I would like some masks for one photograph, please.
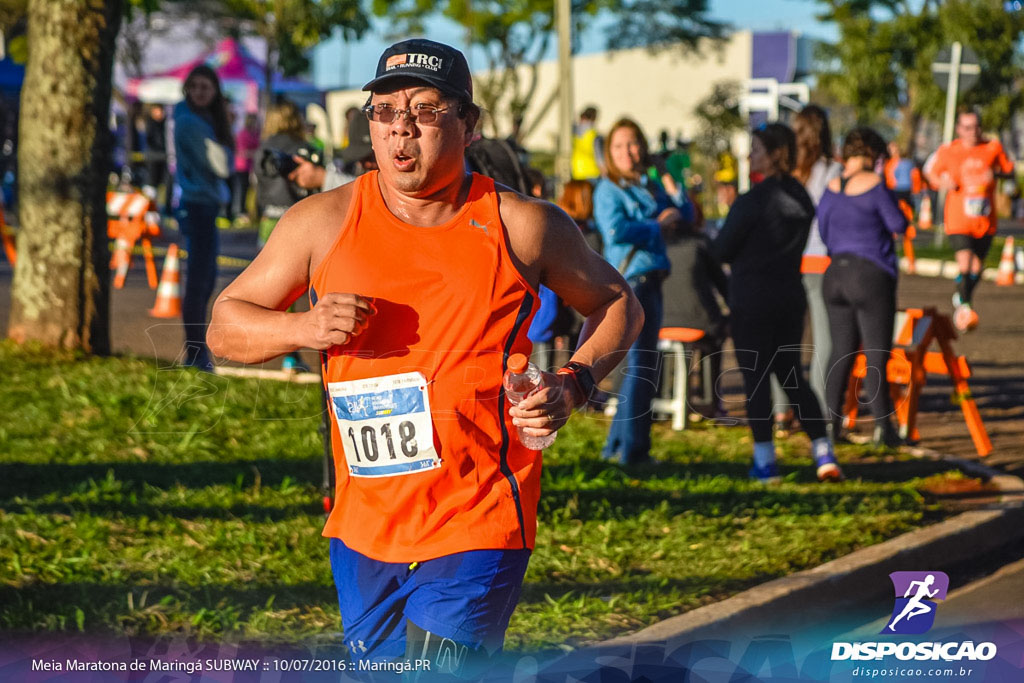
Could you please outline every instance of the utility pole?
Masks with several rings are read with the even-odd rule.
[[[558,34],[559,94],[559,124],[558,147],[555,166],[558,194],[571,177],[571,161],[574,117],[572,60],[571,47],[571,0],[556,0],[556,23]]]
[[[945,111],[942,143],[946,144],[952,141],[955,122],[955,113],[959,87],[962,52],[962,44],[958,42],[953,42],[951,50],[950,60],[948,64],[948,79],[946,93]]]

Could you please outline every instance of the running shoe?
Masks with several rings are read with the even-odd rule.
[[[953,321],[956,328],[962,332],[967,332],[972,330],[977,327],[979,321],[979,317],[970,304],[961,304],[954,312]]]
[[[955,310],[957,308],[963,303],[959,292],[954,292],[952,296],[952,303]]]
[[[816,472],[819,481],[841,481],[844,477],[842,472],[834,455],[830,453],[814,459],[817,467]]]
[[[781,477],[776,462],[772,461],[763,467],[759,467],[755,462],[749,472],[750,477],[758,480],[762,483],[769,484],[781,482]]]

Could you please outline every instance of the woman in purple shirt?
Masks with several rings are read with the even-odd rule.
[[[833,419],[833,438],[840,436],[843,418],[843,403],[849,377],[859,346],[864,348],[868,369],[864,382],[875,423],[874,440],[877,445],[896,446],[900,442],[890,420],[892,408],[886,369],[891,350],[896,303],[897,262],[892,234],[906,231],[906,219],[880,176],[874,172],[878,134],[868,128],[861,127],[849,132],[841,149],[845,167],[841,176],[831,181],[817,208],[819,231],[832,259],[823,279],[823,293],[828,313],[832,339],[832,349],[826,386],[826,400]]]

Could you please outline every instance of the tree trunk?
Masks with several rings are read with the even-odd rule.
[[[9,336],[19,342],[34,340],[53,347],[77,349],[103,354],[110,352],[109,313],[109,249],[107,240],[105,199],[112,141],[109,125],[113,56],[123,8],[123,0],[30,0],[28,8],[28,40],[30,52],[22,94],[19,148],[19,253],[11,294]]]

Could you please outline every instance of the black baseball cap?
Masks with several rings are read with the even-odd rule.
[[[378,61],[375,77],[362,88],[363,91],[373,91],[385,83],[403,78],[421,81],[433,86],[445,93],[472,102],[473,92],[472,79],[467,61],[462,52],[450,46],[427,39],[410,39],[396,43],[385,50]]]

